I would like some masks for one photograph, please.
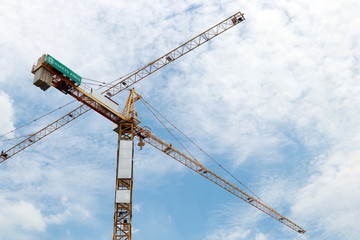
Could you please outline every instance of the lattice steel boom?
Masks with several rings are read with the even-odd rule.
[[[244,16],[241,12],[237,12],[237,13],[233,15],[212,27],[190,40],[183,44],[166,54],[154,61],[141,68],[137,71],[120,82],[111,87],[106,91],[110,96],[114,96],[125,88],[126,88],[141,80],[149,75],[179,58],[210,40],[241,22],[245,20]]]
[[[111,87],[101,93],[105,93],[111,98],[130,86],[143,79],[163,67],[210,40],[236,25],[245,20],[244,16],[240,11],[231,16],[207,30],[161,57],[149,63],[120,81]],[[90,109],[87,105],[83,104],[55,121],[9,149],[2,152],[0,156],[0,163],[8,159],[43,138],[89,111]],[[36,71],[37,66],[34,66],[32,72]]]
[[[161,151],[189,168],[195,172],[206,178],[229,192],[248,203],[272,217],[297,232],[302,234],[306,232],[305,230],[293,222],[276,211],[257,199],[248,194],[240,189],[219,176],[205,167],[198,161],[189,157],[183,153],[176,149],[170,144],[163,141],[152,134],[147,130],[137,125],[135,129],[137,137]]]
[[[24,140],[7,150],[1,153],[0,162],[1,163],[6,160],[18,153],[47,136],[58,129],[71,122],[82,115],[92,109],[83,104],[78,107],[45,127],[41,129],[37,132],[33,134],[32,134]]]

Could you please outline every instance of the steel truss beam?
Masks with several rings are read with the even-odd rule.
[[[137,135],[141,140],[146,142],[189,168],[195,172],[201,175],[224,189],[241,199],[267,214],[285,225],[299,233],[305,233],[306,231],[302,228],[293,222],[276,211],[257,199],[246,193],[237,187],[227,181],[208,169],[204,167],[201,163],[196,160],[189,157],[183,153],[171,146],[172,145],[165,142],[155,136],[145,129],[140,127],[141,126],[136,126],[136,130]]]
[[[245,20],[244,15],[240,11],[212,27],[190,40],[166,54],[156,60],[151,62],[133,73],[126,78],[101,93],[108,93],[107,96],[113,97],[135,83],[141,80],[177,59],[194,49],[217,36],[241,22]],[[84,104],[83,104],[44,128],[35,133],[31,136],[7,150],[2,152],[0,156],[0,163],[6,160],[53,132],[84,114],[90,110],[90,108]]]

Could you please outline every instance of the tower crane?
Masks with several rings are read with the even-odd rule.
[[[142,97],[132,89],[122,111],[119,111],[119,104],[115,102],[111,98],[130,86],[170,63],[221,33],[245,20],[243,14],[238,12],[170,52],[141,68],[126,78],[100,93],[92,89],[88,91],[80,87],[82,78],[50,55],[44,54],[33,68],[34,84],[44,90],[52,86],[60,91],[73,97],[83,104],[69,113],[8,150],[1,153],[1,161],[4,161],[44,137],[92,109],[117,125],[114,129],[118,135],[118,149],[117,160],[113,239],[120,240],[131,240],[132,218],[133,161],[134,138],[139,138],[139,146],[143,146],[145,142],[166,154],[234,195],[299,233],[304,234],[305,230],[264,203],[224,179],[204,166],[197,160],[188,156],[154,135],[148,129],[140,126],[140,121],[136,118],[135,103]]]

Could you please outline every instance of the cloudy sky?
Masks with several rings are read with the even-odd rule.
[[[228,0],[212,1],[189,0],[185,1],[140,1],[81,0],[72,2],[59,0],[9,1],[1,0],[0,17],[0,149],[6,150],[28,135],[37,131],[79,105],[75,102],[37,121],[33,120],[72,101],[71,97],[53,89],[44,92],[32,85],[31,67],[43,53],[49,53],[83,77],[110,82],[156,59],[186,41],[238,11],[244,12],[247,20],[135,85],[136,91],[217,161],[272,207],[307,230],[306,235],[300,235],[157,151],[148,146],[135,151],[133,239],[246,240],[360,239],[360,229],[357,222],[360,217],[360,67],[360,18],[360,2],[355,0],[313,1],[232,1]],[[111,239],[115,178],[116,136],[109,121],[95,113],[88,113],[0,165],[0,240],[82,239],[87,240]],[[145,107],[138,103],[138,110],[143,126],[149,126],[155,135],[178,146]],[[196,156],[209,168],[230,181],[235,182],[213,162],[197,151]],[[116,100],[121,105],[127,93],[123,92]]]

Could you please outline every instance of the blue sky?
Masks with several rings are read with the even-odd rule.
[[[135,150],[133,239],[245,240],[331,239],[359,239],[360,232],[357,222],[360,216],[360,123],[359,24],[360,3],[354,0],[334,1],[229,1],[131,1],[77,1],[70,4],[64,1],[15,1],[1,1],[0,35],[0,136],[71,101],[71,97],[52,89],[44,92],[32,85],[31,67],[44,52],[50,54],[84,77],[110,82],[159,57],[217,23],[238,11],[244,12],[247,20],[135,85],[137,91],[180,129],[271,206],[307,230],[303,237],[194,173],[150,146]],[[93,112],[82,117],[0,165],[0,240],[65,239],[111,239],[115,179],[116,136],[109,121]],[[4,140],[33,133],[76,107],[79,103],[74,103],[50,115],[1,138],[0,149],[7,149],[18,142]],[[150,126],[155,135],[176,145],[175,141],[166,133],[146,109],[139,102],[138,110],[143,126]],[[209,168],[231,181],[228,175],[203,155],[195,155]],[[123,93],[115,100],[121,105],[127,93]]]

